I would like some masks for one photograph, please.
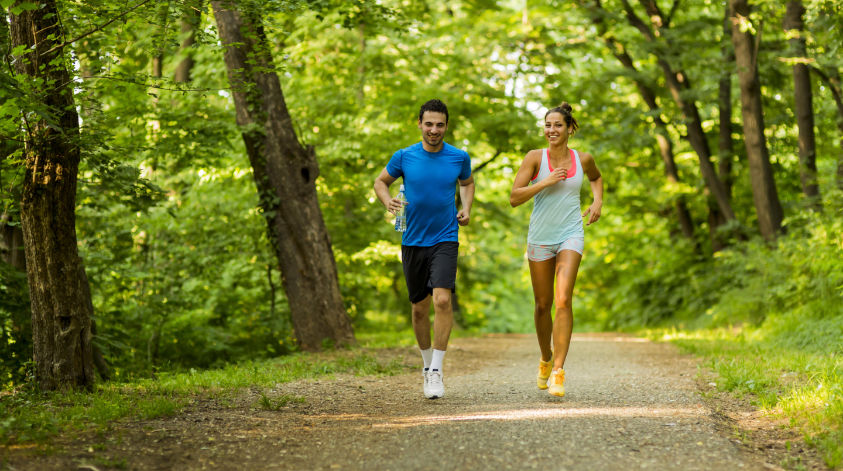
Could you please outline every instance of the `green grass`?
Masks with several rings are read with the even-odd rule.
[[[246,388],[256,387],[263,390],[280,383],[309,378],[322,378],[341,373],[360,375],[392,375],[404,372],[405,368],[398,359],[381,356],[366,347],[311,354],[298,353],[275,359],[235,364],[218,369],[159,373],[156,378],[136,380],[129,382],[105,382],[97,384],[93,392],[77,391],[42,393],[33,390],[23,389],[13,392],[0,393],[0,444],[8,445],[32,442],[41,443],[58,434],[107,431],[114,421],[122,419],[147,419],[175,414],[195,401],[209,398],[230,399]],[[300,402],[302,398],[283,396],[271,399],[264,394],[257,407],[275,411],[291,402]],[[375,342],[383,346],[393,346],[386,337]]]
[[[281,409],[291,403],[303,403],[307,401],[303,396],[282,395],[274,399],[269,397],[264,393],[262,393],[257,405],[260,409],[273,411]]]
[[[773,416],[786,418],[792,426],[802,433],[807,443],[817,448],[828,466],[834,469],[843,469],[843,356],[839,346],[840,338],[816,335],[813,342],[801,344],[781,329],[781,320],[758,327],[738,329],[723,328],[694,331],[658,330],[649,331],[649,337],[671,341],[686,351],[702,357],[705,365],[717,373],[717,389],[736,395],[750,398],[757,407]],[[791,332],[798,332],[795,325]]]
[[[379,329],[372,326],[365,330],[359,330],[355,332],[355,336],[360,346],[364,348],[410,347],[416,345],[416,341],[413,332],[411,328],[406,328],[399,330],[392,330],[387,328]]]

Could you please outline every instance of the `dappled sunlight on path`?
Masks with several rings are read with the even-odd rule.
[[[372,424],[374,428],[401,428],[442,423],[466,421],[511,421],[545,419],[556,419],[576,417],[597,417],[601,416],[630,418],[649,417],[657,418],[670,417],[688,418],[705,416],[707,410],[700,408],[655,408],[629,407],[614,408],[604,407],[589,407],[583,408],[533,409],[507,410],[468,414],[437,415],[394,418],[381,423]]]

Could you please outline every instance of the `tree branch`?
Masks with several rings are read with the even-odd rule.
[[[172,88],[154,84],[146,83],[126,78],[103,75],[95,75],[87,77],[86,80],[91,79],[101,79],[114,80],[154,89],[181,92],[202,92],[226,90],[231,90],[231,87],[215,88],[194,88],[180,87]]]
[[[843,120],[843,91],[841,91],[841,87],[833,81],[831,77],[827,74],[818,66],[813,64],[809,64],[809,69],[813,72],[825,82],[831,91],[834,99],[838,108],[838,112]]]
[[[622,0],[623,7],[625,11],[627,18],[631,25],[641,31],[644,36],[650,41],[654,40],[654,34],[652,30],[648,27],[646,23],[641,20],[635,13],[632,7],[627,0]]]
[[[672,21],[672,19],[680,6],[681,0],[675,0],[672,6],[668,15],[665,19],[666,25],[669,25]]]
[[[502,152],[501,150],[496,150],[495,154],[490,158],[479,165],[472,170],[472,174],[476,173],[495,160]]]
[[[68,41],[65,41],[40,54],[41,55],[46,55],[63,48],[68,45],[78,41],[94,33],[103,29],[115,21],[127,15],[141,6],[151,1],[152,0],[141,0],[138,4],[123,12],[104,23]]]

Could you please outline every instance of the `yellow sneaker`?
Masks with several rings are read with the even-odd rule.
[[[552,377],[550,386],[548,392],[552,395],[561,397],[565,395],[565,391],[564,384],[565,374],[564,369],[558,369],[552,373]]]
[[[537,379],[537,384],[538,388],[543,390],[548,388],[547,382],[551,374],[552,368],[552,360],[545,362],[540,359],[538,370]]]

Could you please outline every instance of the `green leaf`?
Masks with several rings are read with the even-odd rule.
[[[15,15],[19,15],[25,11],[33,11],[39,9],[39,5],[33,2],[23,2],[15,6],[10,9],[11,13]],[[4,4],[9,0],[1,0]],[[3,5],[8,7],[13,2],[9,2],[9,5]]]

